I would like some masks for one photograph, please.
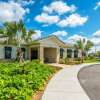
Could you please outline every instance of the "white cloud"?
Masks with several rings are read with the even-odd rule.
[[[93,37],[90,39],[93,43],[94,44],[93,49],[92,47],[90,52],[95,52],[95,50],[98,51],[100,51],[100,30],[97,30],[94,34],[93,32]]]
[[[13,21],[19,21],[20,18],[21,20],[27,11],[22,7],[21,6],[20,4],[12,2],[7,3],[5,2],[0,2],[0,22]]]
[[[75,42],[81,39],[81,40],[85,39],[87,42],[87,38],[85,36],[81,36],[81,35],[76,34],[74,35],[69,37],[67,41],[66,42],[74,44]]]
[[[65,3],[61,1],[56,1],[52,2],[49,6],[45,6],[43,7],[43,11],[44,11],[48,13],[50,13],[55,12],[59,14],[63,14],[67,12],[74,12],[76,9],[77,8],[73,5],[69,6]]]
[[[53,24],[58,22],[59,20],[59,18],[56,14],[55,16],[46,14],[47,13],[42,13],[42,14],[35,17],[35,20],[41,23],[49,24]]]
[[[49,24],[46,24],[42,25],[42,27],[46,27],[50,25]]]
[[[95,53],[95,51],[100,51],[100,37],[94,37],[89,40],[92,41],[94,45],[91,49],[90,52],[90,53],[93,52]]]
[[[68,17],[66,17],[66,19],[61,20],[58,24],[58,26],[63,27],[69,26],[70,27],[82,26],[85,22],[86,24],[86,22],[88,19],[88,17],[81,17],[79,14],[75,13],[76,14],[72,14]]]
[[[93,37],[92,39],[91,37],[91,41],[95,44],[93,45],[97,45],[100,46],[100,38]]]
[[[91,48],[90,53],[95,53],[96,51],[100,51],[100,46],[95,46]]]
[[[94,10],[97,10],[100,6],[100,2],[97,2],[96,7],[95,5]]]
[[[94,43],[94,47],[90,50],[92,51],[90,52],[95,51],[96,48],[96,51],[100,51],[100,30],[97,30],[94,34],[93,32],[93,36],[90,40]]]
[[[87,44],[87,40],[91,40],[89,41],[93,42],[94,46],[91,48],[90,52],[94,52],[95,50],[95,46],[97,51],[99,50],[100,52],[100,38],[93,37],[93,38],[88,39],[87,37],[80,35],[75,34],[75,35],[69,37],[65,42],[71,44],[75,44],[75,42],[81,39],[81,40],[85,39],[86,40],[85,44],[86,42]]]
[[[57,31],[51,34],[58,36],[64,36],[62,37],[67,36],[68,33],[64,31]]]
[[[14,1],[22,5],[23,6],[25,6],[36,3],[32,0],[10,0],[10,2],[14,2]]]
[[[100,38],[100,30],[99,30],[94,33],[93,34],[94,37]]]
[[[22,1],[22,5],[27,5],[34,4],[34,1],[32,0],[27,0],[29,1],[23,0]]]
[[[32,39],[35,40],[42,37],[41,36],[42,31],[40,30],[35,30],[36,34],[34,34],[32,35]]]

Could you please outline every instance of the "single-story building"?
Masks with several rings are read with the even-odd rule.
[[[66,44],[57,37],[55,36],[48,36],[50,37],[41,38],[43,39],[35,40],[37,41],[30,44],[23,44],[21,47],[22,50],[24,55],[24,58],[27,59],[33,60],[34,59],[38,59],[43,63],[59,63],[59,61],[60,59],[68,57],[69,58],[75,58],[73,57],[77,58],[80,57],[80,53],[79,51],[72,48],[68,45]],[[13,44],[7,45],[1,42],[0,45],[0,59],[16,59],[16,54],[17,46]]]

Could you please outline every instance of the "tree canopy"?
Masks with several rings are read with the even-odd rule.
[[[31,37],[34,33],[35,35],[35,31],[33,30],[27,30],[22,20],[18,21],[20,22],[7,22],[2,25],[4,26],[0,28],[0,34],[4,34],[2,35],[7,36],[7,40],[6,41],[8,44],[13,42],[17,43],[20,42],[21,44],[21,41],[28,42],[30,42],[32,38]]]

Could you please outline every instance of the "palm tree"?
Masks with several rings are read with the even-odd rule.
[[[84,60],[84,56],[86,53],[87,52],[88,52],[93,45],[93,44],[90,40],[86,41],[85,39],[81,39],[77,41],[76,42],[74,46],[75,48],[81,51],[81,61],[83,64]]]
[[[31,39],[32,34],[34,34],[36,33],[32,30],[27,31],[23,22],[22,21],[21,19],[19,22],[7,22],[3,24],[3,28],[0,28],[0,33],[7,36],[7,41],[6,39],[7,44],[14,43],[16,43],[18,48],[17,47],[17,52],[19,59],[20,62],[22,62],[22,58],[21,60],[22,56],[21,58],[22,53],[21,55],[22,51],[21,50],[21,46],[23,43],[27,43],[31,42],[32,38]]]
[[[74,46],[75,48],[81,51],[81,61],[83,64],[83,58],[84,60],[83,56],[84,52],[84,42],[86,41],[84,41],[80,39],[81,40],[76,41],[75,45]]]
[[[88,56],[88,52],[93,46],[94,45],[93,42],[92,42],[89,40],[88,40],[86,45],[85,46],[86,55]]]
[[[19,22],[19,23],[16,24],[16,34],[17,38],[16,38],[18,45],[17,43],[18,47],[18,49],[19,59],[21,63],[23,61],[21,56],[22,54],[21,48],[21,44],[22,42],[27,43],[31,42],[32,39],[31,36],[36,33],[34,32],[36,31],[30,30],[27,31],[25,27],[23,22],[22,21],[21,19]]]
[[[6,41],[4,41],[8,44],[9,44],[13,41],[15,41],[13,39],[15,34],[14,31],[15,33],[14,25],[15,24],[11,22],[7,22],[2,25],[4,26],[0,28],[0,34],[5,35],[3,36],[7,36]]]

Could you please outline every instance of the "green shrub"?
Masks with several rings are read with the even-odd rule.
[[[30,62],[28,61],[24,64],[20,65],[17,63],[0,63],[0,100],[31,100],[32,94],[38,90],[41,90],[43,87],[45,83],[51,75],[55,72],[54,68],[53,68],[47,65],[41,64],[40,65],[39,61],[34,61]],[[24,65],[24,74],[23,72],[23,68],[22,68]]]
[[[65,58],[65,64],[72,65],[76,64],[80,64],[81,63],[81,59],[79,58]]]
[[[60,59],[59,62],[61,64],[65,64],[65,60],[64,59]]]
[[[90,55],[87,57],[85,57],[85,60],[90,60],[95,59],[95,56],[94,55]]]

